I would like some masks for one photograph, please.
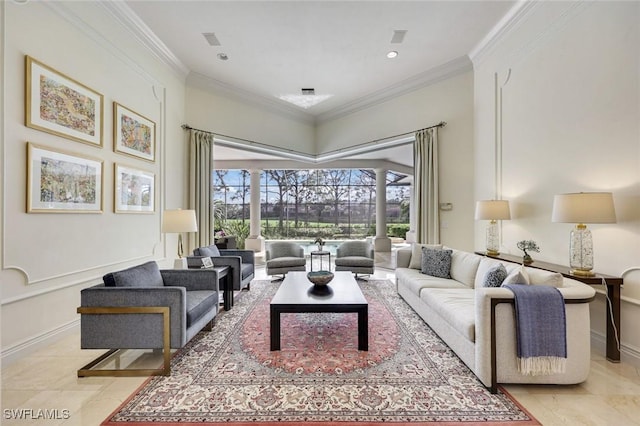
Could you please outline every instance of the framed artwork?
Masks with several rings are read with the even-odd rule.
[[[34,59],[29,56],[25,56],[26,60],[25,97],[25,126],[77,141],[100,147],[103,145],[103,95]]]
[[[103,162],[97,159],[87,158],[73,154],[55,150],[30,143],[27,143],[27,157],[28,161],[27,174],[27,213],[51,212],[56,213],[101,213],[103,201]]]
[[[114,209],[114,213],[151,213],[155,211],[155,177],[153,173],[117,164],[115,164],[114,182],[114,198],[115,196]]]
[[[115,102],[114,103],[114,151],[143,159],[151,162],[155,162],[155,122]]]

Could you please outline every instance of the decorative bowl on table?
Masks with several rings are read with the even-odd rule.
[[[334,274],[330,271],[326,271],[320,270],[322,271],[312,271],[307,273],[307,277],[309,281],[313,283],[317,287],[321,287],[325,286],[334,278]]]

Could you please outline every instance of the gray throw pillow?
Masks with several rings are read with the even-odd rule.
[[[421,273],[440,278],[450,278],[451,260],[452,250],[438,249],[432,249],[427,247],[423,247],[422,250],[421,269]]]
[[[197,253],[193,252],[196,256],[215,257],[219,257],[220,253],[218,249],[215,245],[211,245],[213,246],[201,247],[197,249]]]
[[[503,264],[499,264],[489,269],[485,275],[483,282],[483,287],[500,287],[508,274],[506,269]]]

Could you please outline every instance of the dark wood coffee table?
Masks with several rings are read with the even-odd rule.
[[[282,313],[358,313],[358,350],[368,351],[368,304],[351,272],[347,271],[335,272],[335,276],[328,286],[331,291],[324,294],[316,294],[313,290],[313,284],[306,278],[306,272],[299,271],[287,272],[285,278],[270,304],[270,347],[271,351],[280,350],[280,318]]]

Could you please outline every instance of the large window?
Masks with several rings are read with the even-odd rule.
[[[315,169],[311,170],[266,170],[261,173],[260,184],[261,214],[261,234],[268,239],[308,239],[320,236],[327,239],[355,239],[375,235],[376,193],[375,173],[370,170],[354,169]],[[228,229],[249,223],[250,176],[247,170],[216,170],[214,176],[215,191],[214,196],[217,205],[216,228]],[[387,179],[387,219],[389,235],[403,237],[408,228],[409,217],[408,186],[399,182],[403,176],[388,172]]]

